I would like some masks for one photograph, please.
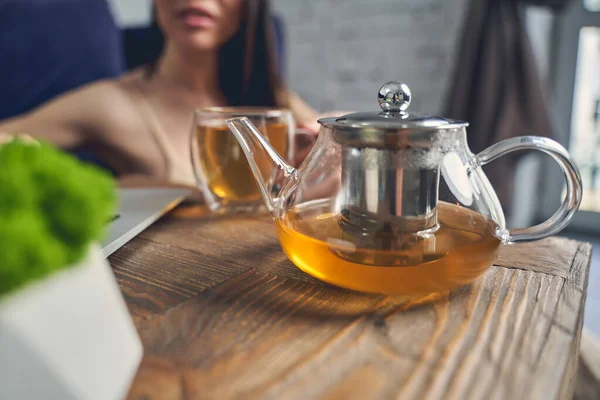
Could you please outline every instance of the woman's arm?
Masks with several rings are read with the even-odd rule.
[[[69,149],[75,148],[96,137],[108,129],[114,122],[116,118],[111,118],[111,113],[118,107],[117,103],[122,95],[119,88],[113,81],[104,81],[88,85],[60,96],[25,114],[0,122],[0,133],[15,135],[26,133],[36,138],[48,141],[62,148]]]

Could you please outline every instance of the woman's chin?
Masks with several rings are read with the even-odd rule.
[[[200,54],[217,50],[220,46],[220,45],[212,33],[208,32],[196,32],[194,33],[188,33],[178,41],[179,47],[187,52],[192,54],[196,53]]]

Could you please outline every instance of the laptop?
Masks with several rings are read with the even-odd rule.
[[[118,194],[120,207],[118,213],[114,218],[110,224],[108,237],[103,244],[103,251],[104,257],[108,257],[114,252],[148,227],[166,213],[171,210],[183,201],[190,193],[188,189],[170,188],[133,188],[129,189],[119,189]]]

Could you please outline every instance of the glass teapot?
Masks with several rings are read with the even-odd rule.
[[[466,135],[468,123],[407,112],[412,94],[405,84],[390,81],[380,89],[378,96],[381,112],[354,113],[337,118],[320,119],[320,134],[313,148],[298,170],[288,165],[246,117],[231,119],[226,123],[239,142],[248,160],[265,202],[275,221],[282,249],[296,266],[316,278],[341,287],[359,291],[392,295],[423,295],[450,290],[473,281],[494,263],[499,246],[519,241],[540,239],[557,233],[569,223],[580,204],[582,193],[580,173],[568,153],[560,144],[547,138],[527,136],[504,140],[475,155],[468,149]],[[529,228],[512,230],[506,228],[504,215],[498,198],[481,167],[507,153],[528,149],[540,150],[552,156],[562,169],[566,179],[566,196],[558,211],[547,221]]]

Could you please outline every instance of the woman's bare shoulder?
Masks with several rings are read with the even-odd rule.
[[[119,108],[122,106],[132,107],[132,104],[125,104],[132,102],[132,93],[137,88],[142,86],[145,80],[142,71],[138,70],[134,70],[117,78],[103,79],[86,84],[60,97],[68,98],[72,98],[82,102],[85,104],[92,103],[96,106],[108,107],[112,109]]]
[[[140,130],[142,123],[137,105],[134,84],[137,80],[136,73],[134,72],[115,79],[101,80],[84,86],[74,92],[72,100],[77,103],[77,108],[81,110],[86,116],[87,123],[101,135],[114,134],[120,135],[124,132],[135,132]]]
[[[133,80],[129,73],[119,78],[102,80],[87,84],[73,93],[73,97],[85,105],[92,105],[96,107],[100,107],[100,111],[106,110],[113,111],[117,111],[123,108],[129,110],[134,106],[131,93],[132,91],[131,84]]]

